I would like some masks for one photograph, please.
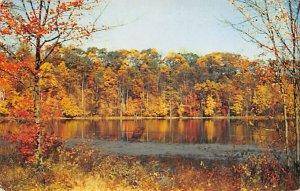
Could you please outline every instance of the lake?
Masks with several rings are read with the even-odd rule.
[[[251,154],[260,152],[264,152],[268,149],[275,149],[282,153],[284,146],[284,132],[282,126],[282,122],[278,122],[274,120],[240,120],[218,119],[180,119],[164,120],[154,119],[132,120],[89,120],[85,119],[77,120],[54,120],[50,122],[48,132],[53,133],[66,141],[66,145],[72,147],[78,143],[87,142],[92,143],[107,153],[131,155],[140,155],[144,156],[148,155],[163,156],[179,156],[206,159],[210,160],[214,159],[226,160],[235,158],[237,160],[244,159]],[[13,123],[0,123],[0,136],[4,136],[10,131],[15,132],[18,126]]]
[[[277,122],[273,120],[238,120],[216,119],[204,119],[162,120],[154,119],[132,120],[88,120],[55,120],[51,121],[48,131],[52,132],[66,140],[75,138],[86,139],[93,139],[130,142],[156,142],[170,144],[209,144],[213,143],[224,144],[233,144],[238,145],[253,144],[262,147],[266,147],[272,145],[274,140],[278,140],[280,136],[279,132],[276,130]],[[4,135],[9,131],[16,127],[11,123],[0,123],[0,134]]]

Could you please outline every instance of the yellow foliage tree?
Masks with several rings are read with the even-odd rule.
[[[234,114],[236,115],[240,115],[243,110],[243,95],[241,94],[236,94],[233,99],[233,104],[231,108]]]
[[[149,104],[149,105],[144,113],[145,116],[164,117],[167,116],[169,111],[169,106],[165,99],[164,99],[160,97],[151,97],[151,102],[155,103],[153,104]]]
[[[9,115],[9,112],[7,107],[8,103],[8,102],[4,100],[3,102],[1,99],[0,104],[0,116],[5,116]]]
[[[77,106],[75,100],[69,97],[65,97],[61,100],[62,112],[65,117],[69,117],[71,118],[82,115],[83,111],[80,107]]]
[[[268,108],[270,108],[270,102],[272,99],[272,95],[269,90],[267,86],[263,85],[258,85],[255,89],[255,93],[253,97],[253,103],[256,114],[262,115]]]
[[[159,97],[157,100],[156,105],[157,108],[156,111],[157,116],[163,117],[167,115],[169,110],[168,104],[163,99]]]
[[[139,104],[137,100],[132,100],[134,99],[130,98],[127,100],[126,109],[124,113],[124,115],[131,116],[136,116],[138,114]]]
[[[178,107],[177,114],[178,112],[178,115],[180,118],[183,117],[183,113],[185,112],[184,106],[181,102]]]
[[[212,95],[208,95],[207,99],[206,99],[204,111],[205,116],[213,116],[215,113],[215,109],[217,105],[217,103],[213,97]]]
[[[58,82],[57,80],[54,71],[54,67],[52,63],[46,62],[41,66],[39,76],[40,74],[40,80],[39,84],[42,90],[47,91],[53,91],[54,89],[58,87]]]

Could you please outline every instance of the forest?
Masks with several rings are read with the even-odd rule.
[[[299,126],[300,40],[300,0],[229,0],[228,4],[235,10],[227,10],[232,19],[222,21],[262,52],[253,59],[238,53],[238,47],[233,51],[223,51],[219,47],[222,40],[207,54],[200,55],[191,51],[166,51],[152,44],[147,49],[120,48],[112,49],[92,44],[92,37],[101,32],[106,33],[124,25],[111,25],[101,20],[102,13],[96,14],[115,4],[107,5],[101,0],[0,0],[0,189],[11,190],[296,190],[300,184],[300,130]],[[177,3],[172,17],[176,18],[182,16],[177,11],[190,1]],[[217,34],[212,32],[196,38],[203,39],[207,36],[227,38],[221,31]],[[208,14],[217,6],[221,12],[225,6],[220,3],[202,10]],[[169,18],[154,20],[160,26],[164,26],[175,19]],[[188,141],[188,133],[192,142],[173,142],[173,137]],[[155,135],[166,142],[150,142]],[[113,142],[121,152],[110,152]],[[102,135],[113,135],[116,139],[100,139]],[[159,9],[165,17],[171,9]],[[59,132],[68,132],[70,136],[59,137]],[[153,151],[142,155],[140,150],[147,151],[146,147]],[[204,22],[199,14],[197,18],[189,18],[190,21],[198,19]],[[201,8],[192,6],[198,13],[202,13]],[[117,12],[110,7],[110,17]],[[144,14],[150,17],[154,16],[150,11]],[[117,35],[127,37],[127,31]],[[188,15],[189,9],[185,7],[184,15]],[[178,29],[183,27],[174,22]],[[206,23],[201,30],[212,23]],[[170,27],[167,36],[173,32]],[[184,148],[191,148],[188,154]],[[155,150],[163,150],[159,155]],[[126,118],[130,123],[122,122]],[[152,122],[146,125],[146,119]],[[165,141],[171,138],[171,144]],[[223,158],[217,155],[223,152]],[[132,149],[136,155],[129,153]],[[204,44],[197,43],[201,48]],[[91,136],[86,138],[88,132]],[[127,149],[120,148],[125,145]]]
[[[256,60],[252,61],[241,55],[217,52],[202,56],[192,53],[179,53],[171,52],[163,56],[155,49],[137,50],[122,50],[110,51],[93,47],[83,50],[73,45],[58,47],[41,67],[39,87],[42,102],[41,109],[43,115],[52,118],[65,117],[69,118],[80,117],[183,117],[248,116],[283,116],[283,104],[280,95],[280,87],[273,78],[272,69],[272,60]],[[4,57],[8,62],[1,62],[1,96],[0,115],[12,117],[27,116],[33,113],[32,92],[33,77],[29,68],[33,68],[33,61],[34,57],[30,48],[23,44],[16,50],[16,56],[22,63],[16,63],[13,69],[10,63],[14,61]],[[293,116],[293,87],[287,77],[284,81],[288,93],[286,98],[288,115]],[[17,73],[17,77],[10,74]]]

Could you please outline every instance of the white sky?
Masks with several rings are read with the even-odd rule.
[[[192,52],[202,55],[218,51],[236,53],[255,59],[260,52],[255,44],[245,41],[241,35],[223,22],[224,19],[236,21],[240,19],[240,15],[236,12],[231,4],[226,0],[106,0],[107,6],[102,15],[99,23],[102,25],[117,25],[124,24],[124,25],[113,29],[95,34],[92,41],[88,41],[82,46],[85,48],[94,46],[100,48],[107,48],[108,50],[127,49],[135,48],[139,50],[151,48],[157,48],[163,55],[169,51]],[[92,13],[95,17],[101,13],[100,7]]]

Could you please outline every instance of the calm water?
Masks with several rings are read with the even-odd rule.
[[[265,120],[230,120],[224,119],[214,120],[210,119],[192,120],[159,120],[155,119],[156,120],[74,120],[60,120],[52,121],[48,130],[65,139],[77,138],[88,139],[114,140],[123,141],[157,142],[169,144],[176,144],[180,143],[185,144],[208,143],[231,144],[253,144],[262,147],[271,146],[275,140],[279,140],[281,137],[276,129],[277,122]],[[0,135],[4,135],[9,131],[13,131],[18,128],[10,123],[2,123],[0,126]]]

